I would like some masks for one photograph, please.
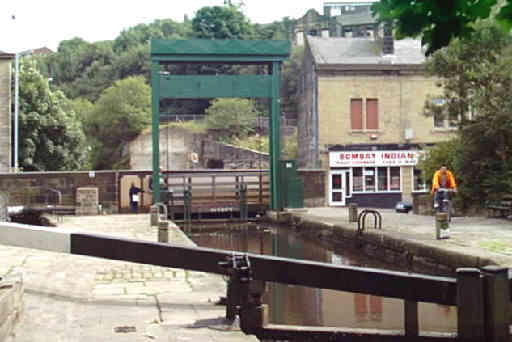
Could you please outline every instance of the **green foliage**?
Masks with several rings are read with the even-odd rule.
[[[192,28],[196,37],[202,39],[250,39],[253,35],[253,30],[249,21],[240,10],[239,6],[228,3],[227,5],[221,6],[204,7],[197,11],[192,23]]]
[[[281,21],[275,21],[269,24],[253,24],[254,34],[254,39],[267,40],[287,40],[291,39],[291,33],[293,29],[294,21],[288,17],[284,17]]]
[[[254,131],[259,113],[255,108],[252,101],[245,99],[238,99],[224,98],[222,99],[216,99],[211,102],[211,106],[206,111],[205,124],[207,129],[215,132],[219,139],[225,142],[230,142],[235,138],[244,138]]]
[[[118,53],[128,50],[140,45],[148,45],[149,40],[154,39],[183,39],[191,34],[191,28],[188,22],[178,23],[170,19],[157,20],[149,24],[140,24],[122,31],[118,37],[114,40],[113,50]]]
[[[19,154],[19,166],[26,171],[78,170],[86,165],[87,156],[85,140],[81,124],[74,111],[70,109],[69,101],[61,91],[53,91],[49,88],[48,81],[38,71],[33,60],[23,60],[20,71]]]
[[[373,5],[372,10],[383,20],[391,20],[395,22],[396,34],[397,38],[422,36],[422,43],[428,47],[427,53],[429,54],[449,44],[452,39],[457,37],[468,38],[474,31],[473,25],[479,21],[493,16],[493,7],[497,5],[498,0],[463,1],[419,0],[381,0]],[[502,1],[498,5],[504,2],[504,6],[496,6],[496,18],[505,28],[510,28],[512,21],[512,4],[508,1]]]
[[[244,148],[264,153],[269,153],[269,136],[263,136],[256,134],[240,139],[234,139],[233,144],[234,145]]]
[[[145,128],[150,125],[151,121],[150,88],[145,82],[143,77],[130,77],[117,82],[111,87],[105,90],[95,104],[94,109],[86,120],[86,131],[88,136],[94,139],[93,147],[93,157],[92,164],[95,169],[113,169],[119,166],[122,156],[123,148]]]
[[[241,139],[236,139],[231,143],[237,146],[265,153],[269,153],[269,136],[264,136],[257,134]],[[281,144],[281,159],[295,159],[297,150],[297,133],[291,134],[293,135],[283,137]]]
[[[512,88],[512,46],[508,35],[497,27],[489,24],[480,24],[475,26],[475,33],[469,38],[462,40],[455,40],[448,46],[434,53],[427,66],[432,75],[439,77],[445,101],[437,110],[453,118],[461,118],[457,134],[458,143],[453,151],[453,165],[461,185],[461,196],[465,206],[470,206],[472,202],[482,202],[489,198],[512,192],[512,126],[511,117],[512,99],[510,95]],[[432,106],[427,104],[425,108],[428,113]]]
[[[192,133],[198,134],[202,134],[206,132],[206,126],[204,121],[198,120],[199,121],[190,120],[192,121],[175,122],[167,124],[170,127],[176,127],[184,129]]]
[[[289,60],[286,60],[283,64],[281,87],[281,110],[286,113],[298,113],[298,88],[302,72],[304,52],[304,46],[296,46],[293,50]]]
[[[296,159],[297,153],[297,132],[295,132],[295,133],[289,136],[285,136],[282,140],[281,145],[281,158],[284,159]]]

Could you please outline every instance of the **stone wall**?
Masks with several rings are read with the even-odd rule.
[[[221,160],[224,169],[264,169],[269,167],[268,160],[268,154],[262,153],[255,151],[221,143],[211,140],[207,135],[190,133],[182,128],[172,127],[160,128],[160,165],[166,170],[204,169],[211,168],[211,160]],[[130,143],[129,149],[130,157],[130,166],[132,170],[144,170],[152,168],[152,136],[151,131],[140,135]],[[193,162],[192,153],[195,153],[198,157],[198,163]]]
[[[9,172],[11,165],[11,60],[9,59],[0,58],[0,172]]]
[[[326,197],[325,195],[326,187],[325,183],[326,175],[325,177],[326,172],[323,170],[315,170],[299,169],[296,174],[303,180],[304,188],[304,207],[320,207],[325,206],[325,201]]]
[[[94,172],[29,172],[16,174],[12,173],[6,173],[0,174],[0,192],[8,194],[10,206],[17,205],[22,205],[47,203],[54,203],[56,193],[47,189],[52,189],[60,191],[63,205],[77,205],[76,200],[77,189],[81,187],[93,187],[98,189],[99,196],[98,201],[108,212],[117,212],[118,204],[117,199],[119,172],[111,171],[98,171]]]

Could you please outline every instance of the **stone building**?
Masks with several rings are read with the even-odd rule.
[[[293,32],[293,40],[296,45],[303,45],[306,36],[337,37],[365,37],[374,36],[378,23],[371,10],[371,6],[376,0],[361,0],[357,1],[349,0],[341,0],[334,2],[324,2],[324,14],[319,14],[316,10],[312,9],[308,10],[304,16],[296,20]]]
[[[305,42],[304,72],[302,76],[298,125],[298,166],[302,168],[321,169],[326,173],[325,205],[337,206],[355,202],[361,206],[390,208],[400,201],[410,202],[415,194],[426,191],[420,172],[414,168],[424,146],[448,139],[453,132],[453,127],[423,115],[424,104],[428,97],[441,93],[434,79],[424,75],[423,64],[425,57],[420,41],[409,39],[394,42],[388,27],[371,38],[325,38],[308,36]]]
[[[12,146],[11,141],[11,105],[12,107],[11,98],[11,63],[15,56],[11,54],[0,52],[0,172],[9,172],[12,164],[12,155],[11,150]]]

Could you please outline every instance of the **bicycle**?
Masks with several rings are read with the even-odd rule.
[[[450,197],[450,193],[452,193],[455,191],[453,189],[445,188],[438,188],[436,191],[438,192],[437,199],[437,207],[435,202],[434,204],[436,212],[437,213],[447,213],[448,217],[448,222],[451,222],[452,213],[452,209]]]

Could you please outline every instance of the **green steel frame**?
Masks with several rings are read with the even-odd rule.
[[[270,206],[272,210],[280,211],[282,207],[279,187],[280,133],[280,106],[279,102],[280,92],[280,65],[290,55],[290,41],[278,41],[256,40],[251,41],[235,40],[151,40],[151,66],[152,112],[153,174],[154,184],[159,184],[159,140],[160,98],[178,98],[182,99],[205,98],[237,97],[252,98],[270,98],[270,179],[270,187],[271,193]],[[161,65],[175,63],[205,63],[267,65],[269,69],[269,75],[177,75],[161,74]],[[156,185],[153,190],[155,202],[160,202],[160,188]]]

